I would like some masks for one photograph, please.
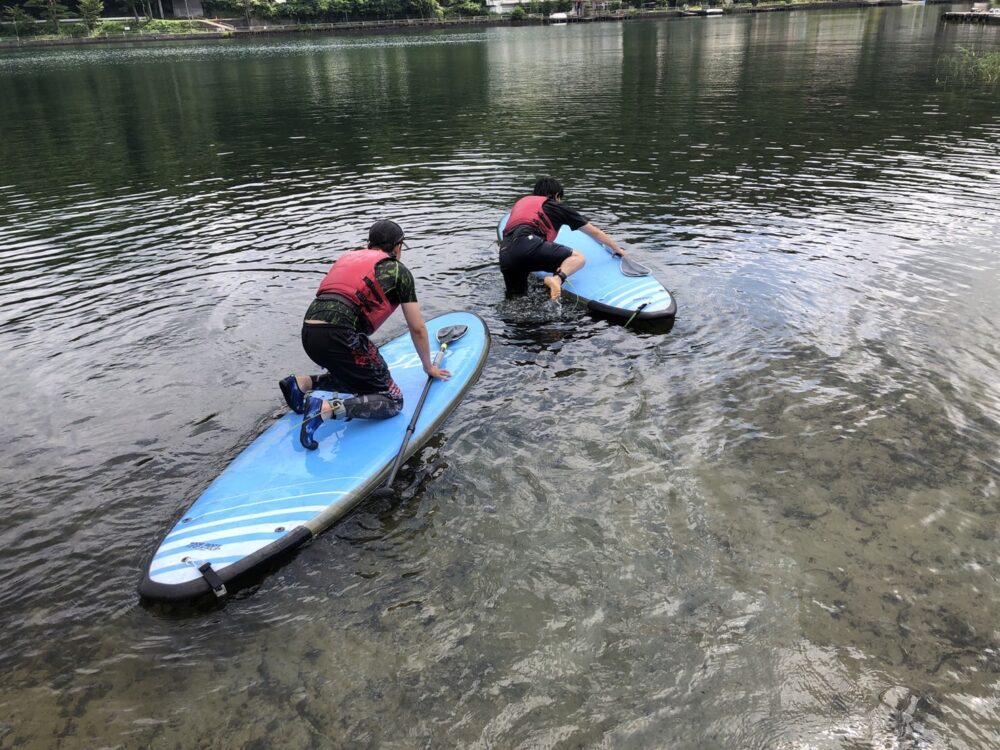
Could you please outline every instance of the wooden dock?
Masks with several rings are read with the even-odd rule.
[[[942,14],[941,19],[943,22],[979,24],[1000,26],[1000,13],[979,11],[970,11],[968,12],[947,12]]]

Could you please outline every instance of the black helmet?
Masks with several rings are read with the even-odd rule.
[[[394,247],[403,241],[405,237],[404,233],[400,226],[395,222],[390,220],[379,220],[374,223],[369,230],[368,247],[381,249],[390,254]]]

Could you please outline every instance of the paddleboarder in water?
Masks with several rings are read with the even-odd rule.
[[[378,349],[368,337],[384,323],[396,308],[401,306],[412,341],[427,375],[446,380],[451,373],[434,365],[430,354],[428,334],[418,305],[412,273],[400,262],[405,236],[397,222],[381,219],[370,227],[367,249],[347,252],[336,261],[321,283],[305,315],[301,333],[304,350],[313,362],[328,371],[320,375],[289,375],[278,383],[289,409],[305,416],[300,431],[300,440],[305,449],[314,450],[319,446],[313,435],[323,421],[331,419],[383,419],[395,416],[402,410],[403,397]],[[313,389],[355,394],[352,398],[326,400],[307,395]]]
[[[499,261],[508,297],[526,295],[528,275],[532,272],[543,271],[553,274],[542,279],[549,290],[551,299],[558,300],[562,285],[570,275],[584,266],[585,258],[583,254],[567,246],[553,242],[560,228],[564,223],[572,230],[580,229],[597,241],[606,245],[618,256],[624,256],[625,252],[613,239],[574,209],[563,203],[564,191],[560,182],[552,177],[541,177],[535,184],[532,195],[523,197],[514,204],[500,243]]]

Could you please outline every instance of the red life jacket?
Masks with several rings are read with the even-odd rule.
[[[558,228],[554,227],[551,221],[541,207],[549,197],[531,195],[519,199],[513,207],[505,228],[504,235],[509,234],[515,228],[522,225],[528,225],[533,228],[549,242],[554,241],[558,232]]]
[[[398,306],[389,302],[377,280],[375,269],[376,263],[393,257],[378,249],[367,249],[347,252],[336,260],[318,287],[316,295],[333,294],[341,295],[357,305],[367,325],[366,333],[370,334],[379,328]]]

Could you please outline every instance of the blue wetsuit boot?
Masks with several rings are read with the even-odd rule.
[[[293,374],[279,381],[279,386],[285,401],[289,408],[296,414],[303,414],[305,411],[305,395],[298,386],[296,377]]]
[[[314,438],[314,433],[323,422],[321,414],[323,402],[324,400],[311,396],[306,399],[304,408],[305,418],[301,423],[300,434],[300,441],[303,447],[309,450],[316,450],[318,447],[318,443]]]
[[[322,413],[323,399],[310,396],[305,399],[305,418],[301,424],[300,433],[300,442],[307,450],[315,450],[319,447],[313,435],[323,422]],[[346,406],[341,399],[329,399],[331,414],[330,419],[348,419]]]

